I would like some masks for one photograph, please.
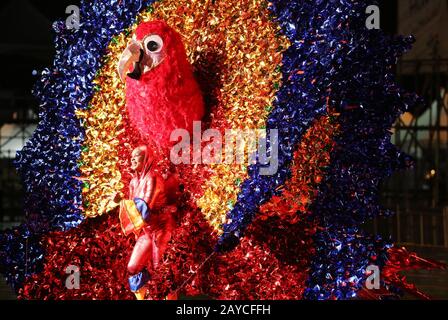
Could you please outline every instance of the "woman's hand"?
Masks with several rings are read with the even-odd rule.
[[[118,204],[122,199],[120,194],[119,192],[115,192],[111,197],[112,202],[114,202]]]
[[[119,204],[122,198],[119,192],[114,192],[108,199],[105,207],[107,212],[112,210],[116,208]]]

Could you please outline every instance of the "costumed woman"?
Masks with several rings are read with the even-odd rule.
[[[114,201],[120,205],[119,214],[121,226],[125,235],[135,234],[137,240],[128,263],[129,281],[129,287],[139,301],[145,299],[146,290],[145,286],[161,261],[176,224],[174,215],[177,210],[176,203],[177,189],[177,180],[174,175],[164,176],[157,173],[154,167],[155,157],[147,146],[140,146],[133,150],[131,157],[131,169],[134,175],[129,186],[129,200],[122,200],[116,196]],[[168,298],[173,299],[173,296]]]

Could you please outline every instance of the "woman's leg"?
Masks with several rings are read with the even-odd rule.
[[[152,242],[149,235],[143,231],[137,240],[130,258],[128,265],[128,270],[130,274],[135,274],[143,270],[147,265],[150,258],[152,254]]]
[[[171,228],[167,228],[164,230],[160,230],[154,233],[154,242],[152,256],[152,262],[155,270],[158,266],[167,248],[167,247],[172,235],[172,230]]]
[[[149,279],[149,275],[148,270],[145,269],[152,254],[152,242],[149,236],[146,232],[142,232],[137,240],[132,253],[130,259],[128,263],[128,270],[131,275],[129,278],[129,283],[131,291],[133,291],[139,301],[145,298],[146,289],[145,291],[144,286]]]

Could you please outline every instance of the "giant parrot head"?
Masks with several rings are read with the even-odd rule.
[[[126,83],[126,105],[130,120],[135,128],[140,132],[145,144],[154,144],[161,149],[165,149],[173,144],[170,138],[171,133],[176,129],[184,129],[191,132],[193,127],[193,122],[200,120],[204,114],[204,106],[202,94],[193,74],[193,69],[189,61],[183,44],[181,35],[163,21],[156,21],[141,22],[118,61],[118,72],[122,81]]]
[[[122,81],[126,81],[126,76],[136,80],[140,80],[144,74],[147,74],[157,67],[166,59],[166,63],[172,63],[177,61],[186,59],[186,53],[180,35],[163,21],[142,22],[137,28],[132,39],[122,54],[118,66],[118,72]]]

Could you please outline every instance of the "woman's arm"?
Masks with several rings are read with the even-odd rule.
[[[160,193],[161,192],[160,188],[162,187],[159,182],[159,179],[156,179],[156,177],[153,177],[153,188],[152,197],[150,198],[149,207],[151,209],[153,209]]]

